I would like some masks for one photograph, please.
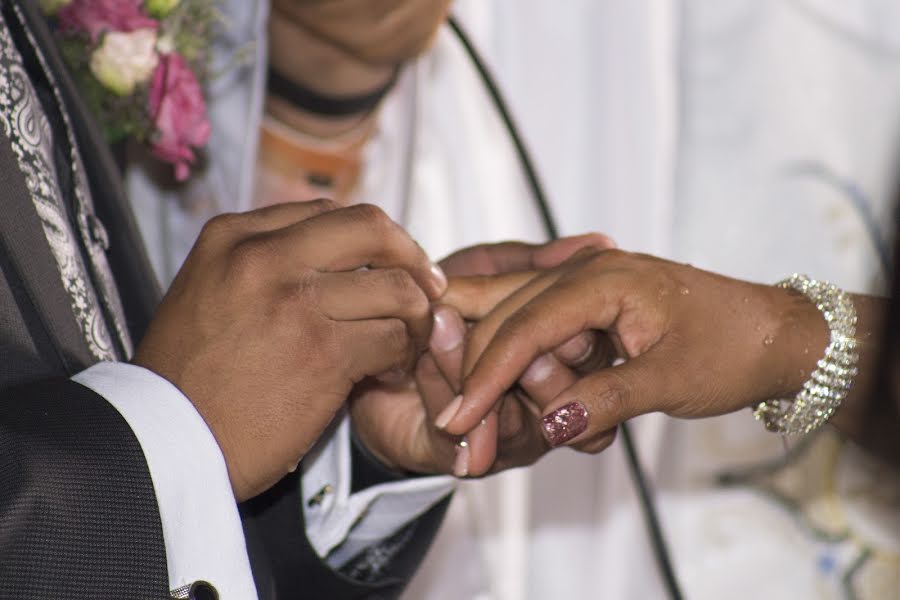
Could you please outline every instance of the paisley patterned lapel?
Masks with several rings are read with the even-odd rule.
[[[6,0],[17,8],[17,13],[23,18],[25,26],[42,52],[42,56],[66,107],[84,166],[83,175],[87,178],[97,217],[102,221],[108,234],[109,250],[106,255],[124,304],[127,330],[134,340],[140,340],[161,298],[161,291],[143,244],[142,238],[127,201],[119,169],[92,115],[80,97],[79,92],[64,64],[39,8],[39,3],[25,0]]]
[[[98,360],[113,360],[115,356],[109,332],[99,307],[98,300],[90,283],[78,243],[63,204],[53,157],[51,129],[4,21],[0,30],[0,126],[8,139],[32,203],[31,211],[37,214],[45,240],[43,245],[31,239],[32,251],[38,251],[44,245],[50,249],[57,268],[59,280],[68,298],[74,320],[94,362]],[[27,257],[22,257],[26,260],[20,275],[26,279],[31,275]],[[5,202],[15,202],[19,194],[10,194]],[[34,295],[42,297],[44,290],[39,288]],[[16,213],[3,211],[7,215]]]
[[[60,370],[62,374],[72,374],[96,361],[77,322],[73,317],[70,295],[64,286],[55,257],[47,244],[41,220],[38,215],[8,136],[0,133],[0,193],[0,251],[5,254],[15,271],[6,275],[17,278],[27,292],[29,306],[18,307],[20,311],[34,311],[55,351],[55,356],[40,356],[42,362],[52,366],[52,371]]]

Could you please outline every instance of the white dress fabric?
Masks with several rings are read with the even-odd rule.
[[[731,275],[774,282],[797,270],[857,291],[884,290],[883,256],[890,253],[893,178],[900,109],[900,5],[892,0],[569,0],[464,0],[455,7],[496,70],[538,163],[564,234],[595,230],[611,234],[624,248],[658,253]],[[696,599],[900,599],[900,489],[896,475],[828,432],[786,450],[744,412],[706,421],[678,422],[653,414],[634,423],[640,454],[657,492],[657,501],[685,597]],[[405,596],[407,600],[645,599],[665,598],[619,443],[599,457],[557,451],[533,468],[461,486],[442,532]],[[384,110],[358,199],[380,203],[436,257],[465,244],[508,238],[540,240],[542,232],[503,130],[457,43],[443,31],[430,54],[407,70]],[[144,210],[165,216],[155,255],[177,266],[200,219],[171,202],[162,208],[148,200]],[[246,197],[233,198],[234,205],[182,201],[189,207],[245,208]]]
[[[797,270],[858,291],[884,290],[883,257],[889,255],[900,94],[900,5],[889,1],[824,1],[688,0],[681,2],[550,2],[546,0],[499,0],[486,6],[464,5],[509,95],[545,177],[565,233],[596,229],[612,234],[626,248],[652,251],[725,273],[772,283]],[[658,506],[687,599],[900,598],[900,486],[896,475],[828,432],[786,451],[745,412],[708,421],[680,422],[652,415],[634,423],[641,457],[657,489]],[[563,453],[547,458],[531,471],[528,498],[489,496],[487,509],[467,519],[484,549],[503,547],[506,540],[525,540],[526,547],[489,563],[477,597],[503,599],[665,598],[620,448],[616,446],[599,458]],[[471,569],[457,553],[422,570],[407,598],[467,598],[457,592]],[[526,514],[526,530],[498,531],[492,515]]]

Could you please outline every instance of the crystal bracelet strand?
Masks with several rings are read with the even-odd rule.
[[[806,434],[822,426],[834,413],[846,397],[857,373],[858,354],[855,336],[857,319],[855,308],[849,295],[830,283],[814,280],[804,275],[796,274],[779,283],[778,287],[798,291],[814,304],[821,313],[829,327],[830,341],[823,358],[818,361],[816,367],[798,395],[793,399],[775,399],[762,402],[755,407],[754,415],[770,431],[782,434]]]

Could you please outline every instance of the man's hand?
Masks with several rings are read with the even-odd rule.
[[[398,469],[422,473],[453,473],[459,476],[478,476],[532,463],[548,450],[539,426],[540,409],[536,401],[548,401],[578,380],[572,367],[602,358],[606,350],[604,343],[592,334],[578,335],[555,350],[540,357],[519,381],[519,386],[505,395],[494,411],[464,437],[447,435],[434,424],[440,414],[453,404],[462,387],[463,359],[467,327],[456,308],[443,304],[434,309],[435,320],[428,353],[418,362],[414,378],[392,386],[368,380],[354,392],[351,409],[356,434],[383,463]],[[481,296],[494,274],[524,272],[558,265],[579,249],[588,246],[603,248],[613,244],[603,235],[590,235],[564,239],[541,246],[511,243],[478,246],[457,252],[440,263],[449,275],[466,275],[472,297],[466,303],[476,303],[473,296]]]
[[[189,398],[206,421],[222,449],[236,498],[240,501],[263,492],[292,470],[331,420],[358,381],[398,368],[412,369],[413,361],[427,345],[432,322],[429,302],[444,293],[446,280],[412,239],[377,208],[364,204],[338,210],[329,200],[278,205],[249,213],[216,217],[205,228],[162,303],[133,360],[172,382]]]

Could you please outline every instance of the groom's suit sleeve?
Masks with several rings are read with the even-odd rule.
[[[168,597],[165,547],[151,480],[140,445],[117,411],[105,400],[77,383],[62,378],[0,391],[0,587],[0,598],[69,598],[76,600],[146,597],[156,599]]]
[[[373,564],[364,553],[341,570],[333,568],[308,539],[300,502],[304,495],[299,475],[287,478],[270,492],[243,507],[243,524],[233,499],[221,455],[202,419],[173,386],[146,370],[122,363],[97,365],[70,380],[51,380],[1,391],[0,418],[0,598],[167,598],[170,590],[201,579],[214,584],[223,599],[260,597],[264,599],[310,597],[344,598],[393,597],[398,595],[421,559],[439,525],[446,503],[429,501],[410,507],[410,513],[379,520],[377,507],[369,512],[386,529],[385,540],[372,540],[382,564]],[[358,453],[353,460],[357,478],[353,491],[337,489],[334,494],[355,496],[380,487],[390,489],[394,476]],[[337,519],[347,506],[334,510]]]
[[[360,452],[350,459],[349,425],[346,420],[305,459],[301,477],[289,477],[272,491],[244,507],[244,528],[231,489],[225,463],[214,437],[189,400],[168,381],[141,367],[120,363],[100,363],[72,378],[105,398],[122,415],[138,439],[149,466],[159,510],[168,564],[169,585],[173,590],[199,580],[211,582],[224,598],[254,598],[258,586],[260,598],[293,598],[313,593],[312,597],[345,598],[368,597],[377,591],[381,597],[398,594],[413,573],[437,529],[452,484],[445,478],[419,478],[410,480],[390,474]],[[305,518],[301,506],[312,506],[309,500],[324,481],[329,492],[312,511],[312,523]],[[368,560],[367,552],[380,560]],[[283,504],[272,505],[275,498]]]

